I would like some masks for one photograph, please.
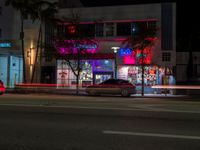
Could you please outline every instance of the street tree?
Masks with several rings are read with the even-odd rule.
[[[144,78],[145,66],[148,62],[145,61],[145,57],[144,50],[149,47],[151,47],[156,44],[155,43],[157,39],[156,34],[158,29],[157,28],[153,26],[154,27],[149,26],[149,22],[147,20],[147,22],[143,24],[143,28],[142,28],[138,31],[137,30],[139,29],[133,27],[131,36],[128,37],[123,43],[124,46],[130,48],[134,51],[139,50],[141,50],[141,58],[138,63],[141,65],[142,71],[142,84],[141,95],[144,96]],[[137,31],[138,33],[136,34]]]
[[[36,21],[34,20],[38,19],[42,20],[43,19],[42,14],[44,14],[51,11],[51,13],[49,13],[49,16],[53,15],[52,14],[52,10],[54,7],[53,3],[49,3],[48,1],[38,0],[6,0],[5,3],[6,6],[11,6],[18,11],[19,11],[20,15],[21,26],[20,29],[21,48],[23,61],[23,82],[26,83],[26,63],[25,58],[24,41],[24,21],[25,19],[30,17],[32,21]],[[40,36],[42,31],[41,30],[41,26],[40,28],[39,35],[38,39],[41,39],[39,38]],[[38,50],[38,46],[37,47],[37,52]],[[38,45],[40,44],[36,44]]]
[[[88,49],[96,49],[97,45],[96,41],[91,38],[93,37],[88,37],[84,31],[80,28],[79,15],[72,13],[72,18],[68,19],[64,17],[64,21],[60,21],[58,26],[61,28],[66,28],[65,32],[62,32],[58,34],[55,39],[55,43],[54,44],[57,51],[57,58],[61,59],[66,61],[67,65],[68,65],[75,76],[76,78],[76,94],[79,94],[79,84],[80,74],[83,68],[83,65],[82,60],[86,59],[88,55],[92,55],[91,51],[88,51]],[[66,21],[69,24],[65,25]]]
[[[39,20],[40,22],[38,36],[37,41],[37,45],[35,58],[34,62],[32,75],[31,78],[31,83],[33,83],[35,74],[36,74],[36,68],[38,64],[37,62],[40,51],[44,46],[42,39],[43,35],[42,36],[43,30],[44,23],[45,24],[53,24],[54,22],[54,17],[57,12],[57,8],[58,4],[57,2],[51,3],[52,2],[38,0],[37,2],[36,0],[32,7],[32,14],[34,17],[34,18]]]

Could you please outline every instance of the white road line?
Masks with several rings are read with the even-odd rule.
[[[169,138],[184,139],[196,140],[200,140],[200,136],[196,136],[180,135],[166,134],[150,133],[146,133],[134,132],[118,131],[104,130],[103,133],[106,134],[121,135],[126,135],[135,136],[139,136],[154,137]]]

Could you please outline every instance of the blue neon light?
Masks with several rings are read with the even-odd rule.
[[[82,44],[77,44],[77,48],[90,49],[97,49],[97,45],[95,44],[90,45]]]
[[[8,48],[12,47],[11,43],[0,43],[0,48]]]
[[[119,51],[120,56],[125,56],[133,54],[132,53],[132,49],[128,48],[121,48]]]

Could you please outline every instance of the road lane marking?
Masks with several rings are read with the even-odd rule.
[[[104,129],[103,134],[107,134],[120,135],[126,135],[135,136],[139,136],[154,137],[169,138],[184,139],[196,140],[200,140],[200,136],[196,136],[180,135],[167,134],[151,133],[146,133],[134,132],[118,131],[105,130]]]
[[[200,111],[187,111],[175,110],[159,109],[147,109],[135,106],[137,107],[133,108],[125,108],[109,107],[95,107],[81,106],[65,105],[67,106],[61,105],[57,105],[53,103],[49,102],[38,104],[7,104],[3,103],[5,104],[0,104],[0,106],[8,106],[25,107],[38,107],[43,108],[41,107],[46,108],[63,108],[80,109],[88,109],[105,110],[111,110],[128,111],[136,111],[153,112],[164,112],[181,113],[187,113],[196,114],[200,114]]]

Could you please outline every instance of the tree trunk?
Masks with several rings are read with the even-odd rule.
[[[76,93],[78,96],[79,92],[79,75],[77,75],[76,78]]]
[[[141,95],[144,96],[144,48],[142,48],[142,86]]]
[[[42,29],[42,23],[41,21],[40,25],[38,37],[37,42],[37,47],[36,51],[35,58],[33,66],[33,70],[31,79],[31,83],[33,83],[35,73],[37,62],[39,52],[40,44],[41,35]]]
[[[21,14],[21,32],[20,32],[21,46],[22,50],[20,51],[22,51],[23,63],[23,83],[26,83],[26,64],[24,50],[24,20],[22,12]]]
[[[77,75],[77,80],[76,78],[77,82],[75,83],[77,83],[76,92],[77,96],[79,93],[79,78],[81,69],[80,68],[80,60],[81,62],[80,57],[81,53],[81,49],[79,49],[78,52],[78,57],[77,62],[78,60],[77,72],[78,70]]]

